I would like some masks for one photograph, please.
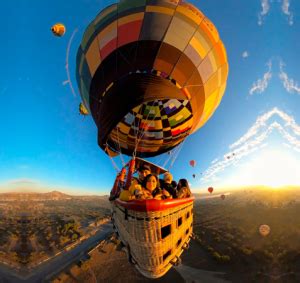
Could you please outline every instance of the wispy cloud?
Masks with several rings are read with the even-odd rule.
[[[280,63],[280,70],[279,77],[282,82],[285,89],[290,93],[295,93],[300,94],[300,87],[299,87],[297,82],[296,82],[292,79],[289,78],[287,73],[284,71],[284,67],[285,65],[281,60]]]
[[[207,170],[203,172],[203,177],[201,180],[202,183],[212,183],[218,181],[219,179],[218,175],[230,166],[238,166],[241,160],[247,156],[267,146],[268,146],[267,139],[272,132],[276,131],[281,134],[285,142],[284,145],[295,151],[300,152],[300,125],[298,125],[293,117],[275,107],[271,110],[258,117],[255,122],[242,137],[232,144],[229,145],[228,152],[223,155],[223,158],[215,159],[220,161],[212,163],[211,161],[211,166]],[[271,120],[272,117],[277,120]],[[230,159],[226,158],[231,155]]]
[[[284,14],[287,15],[288,19],[288,21],[289,25],[293,25],[293,12],[292,14],[289,10],[290,2],[289,0],[284,0],[282,1],[282,5],[281,7]]]
[[[261,0],[261,10],[258,14],[258,25],[263,25],[264,20],[265,16],[269,13],[271,7],[271,3],[276,2],[273,0]],[[294,16],[293,14],[290,10],[290,0],[277,0],[277,3],[281,3],[281,9],[283,13],[287,16],[288,22],[289,25],[293,25],[294,21]]]
[[[269,0],[261,0],[261,7],[263,9],[259,12],[258,17],[258,25],[262,25],[263,24],[263,20],[264,18],[268,13],[270,9],[270,4]]]
[[[244,51],[242,54],[242,57],[245,58],[249,57],[249,55],[248,51]]]
[[[36,180],[28,179],[13,179],[8,181],[7,180],[7,184],[12,185],[22,185],[22,186],[26,185],[31,186],[36,185],[40,185],[40,182]]]
[[[252,95],[256,93],[263,93],[267,87],[271,78],[272,78],[272,74],[271,72],[272,68],[272,64],[271,60],[267,63],[268,69],[269,70],[265,73],[264,74],[262,78],[257,80],[258,81],[254,82],[249,92],[250,95]]]

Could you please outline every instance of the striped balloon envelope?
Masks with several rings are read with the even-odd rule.
[[[186,137],[204,125],[217,108],[225,91],[228,72],[226,51],[215,26],[194,6],[188,3],[176,0],[122,0],[101,11],[86,29],[77,54],[76,75],[83,103],[91,114],[98,128],[98,145],[109,154],[114,155],[120,152],[143,157],[155,156],[168,151],[180,144]]]

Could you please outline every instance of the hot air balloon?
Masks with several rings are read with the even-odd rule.
[[[209,193],[212,193],[214,189],[212,188],[214,187],[209,187],[208,190]]]
[[[223,201],[225,199],[225,195],[223,194],[220,196]]]
[[[199,10],[195,6],[180,0],[122,0],[117,3],[109,6],[99,13],[86,29],[77,54],[76,77],[83,102],[98,127],[98,144],[105,153],[113,157],[120,153],[135,157],[130,161],[126,185],[130,184],[130,180],[138,157],[152,157],[168,152],[183,142],[185,138],[203,126],[213,114],[222,99],[226,86],[228,67],[225,48],[213,23]],[[154,200],[123,202],[117,199],[111,202],[113,213],[113,222],[120,237],[137,269],[145,276],[155,278],[163,276],[173,265],[178,263],[181,252],[187,246],[192,233],[192,216],[193,198],[175,199],[166,203]],[[164,220],[171,210],[173,215],[168,223]],[[147,225],[140,225],[141,221],[147,221]],[[154,222],[162,224],[158,229]],[[177,226],[181,229],[170,228]]]
[[[80,103],[79,106],[79,113],[82,115],[88,115],[89,113],[87,109],[86,108],[83,103]]]
[[[52,33],[56,36],[60,37],[64,35],[66,31],[66,30],[65,26],[61,23],[57,23],[55,24],[51,27],[51,29]]]
[[[260,225],[259,229],[259,233],[263,236],[265,237],[266,236],[270,233],[270,229],[271,230],[269,225],[263,224],[261,225]]]
[[[196,176],[194,173],[193,175],[192,175],[194,179]]]
[[[196,161],[195,160],[192,160],[188,163],[193,167],[195,167],[196,163]]]

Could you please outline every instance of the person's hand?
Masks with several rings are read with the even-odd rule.
[[[117,175],[116,179],[119,181],[124,181],[124,176],[122,176],[122,172],[119,172]]]
[[[164,189],[163,188],[162,193],[166,200],[167,199],[172,198],[171,194],[166,190]]]
[[[164,197],[162,193],[158,193],[160,194],[155,195],[154,199],[160,200],[164,199],[162,198]]]

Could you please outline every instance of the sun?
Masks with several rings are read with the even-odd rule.
[[[300,158],[296,155],[290,152],[283,148],[284,149],[266,149],[256,154],[256,156],[247,162],[238,169],[235,175],[231,177],[231,183],[237,186],[259,185],[268,186],[274,188],[295,185],[300,185]]]

